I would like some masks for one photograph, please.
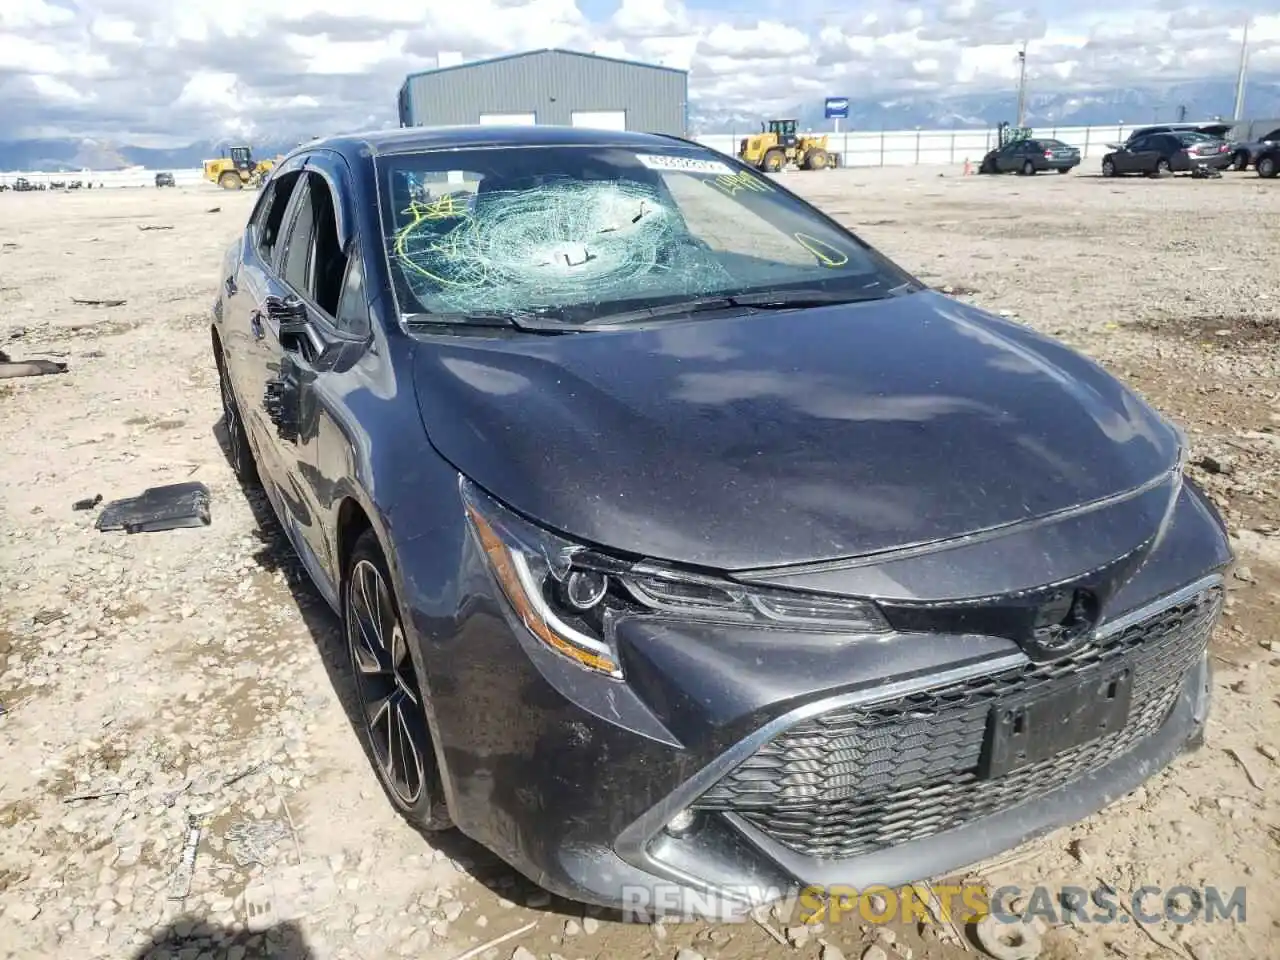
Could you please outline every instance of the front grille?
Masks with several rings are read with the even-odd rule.
[[[883,702],[835,710],[799,724],[771,740],[701,797],[694,806],[703,810],[734,812],[778,842],[803,855],[823,859],[843,859],[927,837],[963,825],[1036,798],[1110,762],[1156,731],[1168,716],[1189,670],[1201,659],[1222,605],[1221,587],[1212,587],[1104,638],[1072,656],[1048,663],[1029,663],[1001,673],[978,677]],[[980,779],[979,767],[992,703],[1013,695],[1050,693],[1089,675],[1119,666],[1133,668],[1132,706],[1127,724],[1117,732],[996,779]]]

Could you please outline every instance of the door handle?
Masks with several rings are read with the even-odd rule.
[[[238,291],[238,285],[236,282],[234,274],[225,277],[224,286],[227,297],[235,296]]]
[[[251,312],[249,320],[251,332],[256,340],[260,340],[264,337],[263,314],[260,309],[256,309]]]

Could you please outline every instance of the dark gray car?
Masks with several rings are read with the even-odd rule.
[[[1055,139],[1040,138],[1015,141],[988,153],[984,158],[979,169],[979,173],[1007,173],[1014,172],[1026,175],[1049,171],[1065,174],[1080,164],[1082,155],[1078,149]]]
[[[1221,518],[1184,472],[1188,444],[1180,431],[1102,367],[1051,338],[931,290],[820,210],[738,161],[676,137],[552,126],[472,127],[374,132],[307,143],[278,164],[222,264],[210,332],[233,464],[246,486],[259,483],[320,593],[342,619],[360,732],[389,802],[420,829],[456,827],[556,894],[636,911],[694,913],[784,896],[805,884],[895,885],[946,874],[1107,805],[1201,742],[1210,698],[1209,638],[1221,610],[1229,545]]]

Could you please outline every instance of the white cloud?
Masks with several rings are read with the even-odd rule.
[[[593,0],[380,0],[289,0],[237,7],[232,18],[215,4],[156,5],[153,0],[0,0],[0,140],[59,131],[74,136],[193,140],[254,133],[303,134],[393,122],[395,95],[405,73],[430,67],[439,51],[461,51],[468,59],[552,45],[688,68],[694,104],[757,117],[835,94],[889,99],[913,92],[938,97],[951,93],[1010,90],[1018,75],[1017,48],[1030,40],[1029,73],[1033,88],[1067,90],[1234,76],[1245,7],[1255,9],[1251,60],[1253,75],[1280,74],[1280,19],[1273,0],[1139,0],[1123,7],[1097,0],[1042,0],[1038,7],[1019,0],[871,0],[854,8],[836,0],[753,0],[733,6],[722,0],[621,0],[610,16]]]

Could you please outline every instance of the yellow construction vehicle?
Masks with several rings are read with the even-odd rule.
[[[229,149],[226,156],[211,160],[205,160],[203,164],[204,178],[224,189],[241,189],[247,186],[259,186],[274,167],[276,160],[253,161],[251,148],[247,146],[234,146]]]
[[[763,124],[760,133],[741,139],[738,155],[739,159],[755,168],[769,172],[777,172],[790,163],[807,170],[822,170],[834,165],[834,157],[829,153],[827,136],[797,135],[797,121],[793,119],[776,119]]]

